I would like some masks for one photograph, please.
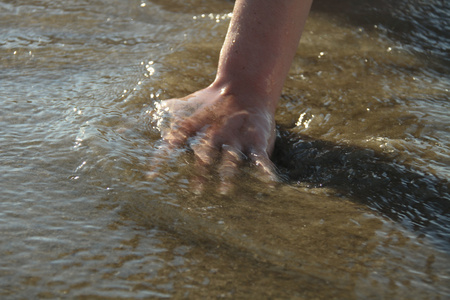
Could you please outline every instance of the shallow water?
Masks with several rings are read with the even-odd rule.
[[[189,151],[183,151],[165,160],[161,176],[150,182],[146,177],[158,147],[159,133],[153,127],[152,112],[157,101],[184,95],[207,85],[214,77],[217,58],[233,5],[226,1],[45,1],[15,1],[0,1],[0,98],[3,104],[0,113],[0,186],[2,190],[0,201],[0,297],[5,298],[195,298],[337,298],[442,299],[450,297],[450,246],[449,209],[450,193],[449,74],[449,5],[444,1],[339,1],[316,1],[288,79],[276,118],[281,130],[274,159],[286,181],[273,189],[258,181],[250,166],[243,167],[234,191],[228,197],[215,194],[215,177],[201,196],[191,192],[192,171]]]

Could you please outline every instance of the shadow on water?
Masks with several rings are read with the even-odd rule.
[[[450,247],[450,184],[447,178],[440,178],[431,173],[427,173],[408,165],[403,164],[384,154],[369,149],[335,143],[296,134],[288,130],[282,129],[277,142],[274,161],[291,184],[301,184],[313,187],[324,187],[331,188],[359,203],[364,204],[412,230],[434,238],[436,243],[445,250]],[[448,1],[387,0],[367,1],[346,0],[342,1],[320,0],[313,2],[312,13],[325,14],[343,26],[357,26],[367,31],[382,31],[394,41],[398,41],[402,47],[412,51],[414,55],[422,58],[427,64],[425,68],[437,71],[440,77],[445,77],[450,67],[450,33],[447,29],[450,21],[450,5]]]
[[[389,218],[404,225],[409,229],[433,237],[439,246],[446,250],[450,245],[450,185],[448,181],[405,165],[398,164],[394,160],[372,150],[333,143],[295,134],[283,129],[279,134],[273,159],[280,170],[292,184],[306,184],[312,187],[322,187],[333,188],[343,195],[380,212]]]

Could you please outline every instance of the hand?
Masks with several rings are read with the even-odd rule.
[[[207,174],[212,172],[213,167],[217,167],[217,171],[220,178],[221,185],[218,190],[222,193],[226,193],[231,187],[231,180],[237,173],[240,165],[245,161],[249,161],[255,165],[260,179],[272,182],[277,180],[274,166],[269,157],[273,150],[276,134],[274,118],[274,113],[265,105],[266,101],[255,96],[228,93],[223,89],[211,86],[181,99],[166,100],[161,102],[162,109],[168,112],[170,116],[169,126],[162,130],[162,136],[168,150],[187,145],[192,149],[195,157],[195,166],[199,174]],[[204,180],[200,179],[200,185]]]
[[[276,181],[275,169],[269,157],[273,150],[276,133],[274,115],[284,82],[296,51],[311,4],[312,0],[261,1],[257,0],[236,0],[226,37],[220,53],[216,77],[213,84],[206,88],[181,99],[174,99],[161,102],[162,111],[168,111],[172,118],[166,130],[162,130],[162,137],[167,146],[160,149],[160,158],[166,157],[169,151],[186,144],[193,150],[199,174],[208,174],[216,165],[221,182],[220,192],[225,192],[229,190],[231,180],[244,160],[250,160],[261,174],[258,178]]]

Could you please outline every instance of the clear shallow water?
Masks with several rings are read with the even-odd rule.
[[[236,191],[227,197],[214,194],[214,177],[204,196],[191,193],[192,170],[188,151],[166,160],[163,174],[152,182],[146,178],[159,138],[151,119],[154,101],[181,96],[207,85],[214,78],[215,66],[232,7],[228,1],[186,1],[4,1],[0,3],[0,98],[3,104],[0,113],[0,186],[2,190],[0,205],[0,295],[4,298],[149,298],[153,297],[308,298],[446,298],[450,295],[449,224],[449,91],[449,36],[444,29],[448,24],[449,7],[444,1],[431,1],[425,6],[413,1],[343,3],[339,8],[328,1],[316,2],[285,88],[277,117],[281,132],[276,162],[289,181],[271,190],[257,180],[248,166],[236,181]]]

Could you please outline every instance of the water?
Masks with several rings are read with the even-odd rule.
[[[165,160],[161,176],[150,182],[145,175],[151,167],[159,138],[151,116],[155,101],[184,95],[207,85],[214,77],[216,62],[233,4],[226,1],[0,1],[0,96],[2,107],[0,114],[0,185],[2,192],[0,199],[0,296],[5,299],[42,298],[260,298],[352,298],[441,299],[450,297],[449,165],[450,160],[449,109],[449,7],[447,1],[339,1],[316,1],[282,96],[277,116],[280,132],[275,159],[286,181],[273,189],[258,181],[250,166],[245,166],[236,181],[236,190],[227,196],[216,195],[214,177],[203,195],[191,193],[192,170],[188,150]]]

